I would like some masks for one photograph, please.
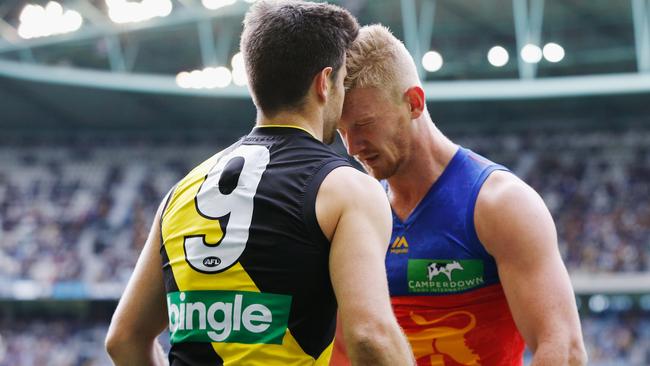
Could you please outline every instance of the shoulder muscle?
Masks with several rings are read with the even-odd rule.
[[[318,222],[325,236],[331,241],[339,220],[346,211],[354,211],[361,212],[370,220],[376,220],[384,226],[390,227],[390,208],[384,191],[380,184],[373,178],[351,167],[341,167],[333,170],[324,180],[320,187],[316,200],[316,213]]]
[[[512,173],[501,171],[495,171],[488,178],[479,192],[474,215],[476,230],[479,238],[489,252],[496,258],[509,255],[515,255],[527,253],[526,258],[539,250],[544,251],[550,248],[537,248],[538,245],[553,245],[556,249],[557,245],[555,226],[552,218],[542,199],[538,193]]]

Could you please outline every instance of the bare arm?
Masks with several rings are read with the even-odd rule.
[[[509,306],[516,324],[527,344],[534,353],[532,366],[553,365],[585,365],[587,357],[585,352],[575,298],[567,271],[559,253],[554,222],[541,197],[530,187],[510,173],[497,171],[490,176],[479,193],[475,213],[476,230],[481,241],[496,260],[499,274]]]
[[[167,325],[167,309],[165,301],[165,292],[162,275],[160,248],[160,226],[161,206],[156,215],[147,240],[123,295],[113,316],[105,342],[106,348],[114,363],[119,366],[154,365],[167,365],[166,357],[160,345],[157,341],[157,337]]]
[[[331,239],[330,266],[331,281],[337,298],[344,337],[349,356],[353,365],[406,365],[413,364],[413,357],[410,347],[395,318],[390,302],[385,265],[385,255],[390,238],[391,224],[390,209],[384,192],[375,180],[351,168],[338,168],[328,175],[321,186],[317,197],[316,210],[319,223],[325,234]]]

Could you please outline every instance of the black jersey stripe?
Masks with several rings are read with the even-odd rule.
[[[216,353],[211,343],[189,342],[173,344],[168,355],[170,366],[222,366],[224,363],[223,359]]]
[[[180,291],[176,281],[169,259],[167,251],[165,246],[163,245],[160,250],[162,259],[163,269],[162,267],[163,274],[163,278],[165,286],[167,292],[175,292]]]

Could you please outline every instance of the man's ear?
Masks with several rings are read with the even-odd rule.
[[[426,106],[425,96],[423,89],[419,86],[413,86],[404,93],[404,97],[410,109],[411,119],[416,119],[420,117],[424,111]]]
[[[318,96],[319,100],[326,101],[329,95],[329,91],[332,86],[332,81],[331,83],[330,77],[333,71],[332,67],[326,67],[319,72],[315,77],[313,82],[316,94]]]

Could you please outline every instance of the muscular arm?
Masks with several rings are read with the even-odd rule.
[[[167,364],[166,358],[157,338],[167,325],[167,310],[165,300],[165,292],[162,275],[160,250],[160,219],[162,208],[159,208],[155,218],[147,240],[123,295],[113,316],[105,342],[106,348],[114,363],[119,366],[153,365],[158,366]]]
[[[331,239],[330,264],[330,273],[339,308],[339,314],[343,327],[343,332],[348,354],[353,365],[406,365],[413,364],[413,357],[410,347],[395,318],[391,307],[384,261],[388,243],[390,239],[391,221],[389,206],[384,192],[375,180],[351,168],[337,168],[328,175],[322,184],[317,197],[316,208],[318,221],[326,236]]]
[[[568,274],[558,250],[556,231],[552,218],[540,196],[530,187],[510,173],[497,171],[490,176],[479,193],[475,213],[475,223],[478,237],[496,261],[499,274],[515,323],[534,355],[532,365],[586,365],[586,357],[574,295]]]

